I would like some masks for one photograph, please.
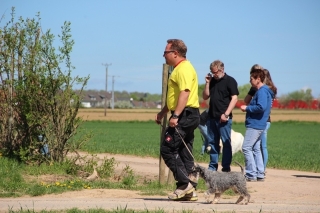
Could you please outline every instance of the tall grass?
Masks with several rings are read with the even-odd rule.
[[[289,169],[304,171],[320,172],[320,123],[314,122],[282,121],[280,122],[272,122],[271,126],[268,132],[268,145],[269,157],[268,168]],[[82,150],[94,153],[103,153],[126,154],[141,156],[159,157],[160,131],[160,126],[156,125],[153,121],[131,121],[127,122],[123,121],[116,122],[104,121],[86,121],[83,127],[89,131],[92,131],[93,135],[90,142]],[[209,155],[200,155],[202,142],[200,133],[197,129],[195,132],[194,151],[194,155],[197,162],[209,162]],[[232,128],[236,131],[245,134],[245,127],[244,123],[233,122]],[[234,155],[234,161],[238,161],[244,163],[243,153],[238,153]],[[81,138],[81,135],[76,136]]]

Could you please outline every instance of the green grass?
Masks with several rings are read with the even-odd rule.
[[[105,152],[119,154],[127,154],[143,156],[159,157],[160,133],[160,127],[153,122],[141,122],[137,121],[127,122],[117,122],[95,121],[88,121],[90,122],[85,122],[83,128],[87,129],[87,131],[92,131],[93,135],[94,135],[90,142],[84,147],[84,150],[95,153],[103,153]]]
[[[63,163],[53,163],[49,165],[44,164],[39,166],[25,165],[13,160],[5,158],[0,156],[0,197],[18,197],[25,195],[38,196],[53,193],[61,193],[67,191],[90,189],[122,189],[137,190],[146,195],[165,195],[170,191],[174,189],[175,185],[162,185],[155,181],[147,180],[135,175],[130,167],[125,167],[118,182],[111,179],[118,179],[111,175],[113,168],[114,160],[110,159],[106,160],[101,171],[106,173],[105,178],[100,179],[92,182],[88,182],[74,174],[70,173],[71,166],[67,161]],[[269,168],[288,169],[306,171],[320,172],[320,147],[319,143],[320,133],[320,123],[310,122],[299,122],[289,121],[287,122],[273,122],[268,132]],[[93,135],[90,142],[83,149],[93,153],[111,153],[128,154],[140,156],[144,156],[159,157],[160,131],[160,127],[152,122],[113,122],[92,121],[84,123],[84,128],[88,131],[92,131]],[[197,162],[209,163],[209,155],[200,155],[200,151],[202,143],[200,132],[195,130],[194,155]],[[233,123],[233,129],[244,134],[245,128],[244,123]],[[232,160],[237,161],[244,165],[244,158],[242,153],[236,153]],[[200,193],[206,189],[204,182],[201,178],[197,187]],[[52,174],[54,181],[42,181],[43,176],[48,180]],[[234,195],[232,191],[224,193],[231,196]],[[56,181],[56,177],[62,178]]]
[[[280,122],[272,122],[271,126],[268,132],[268,145],[269,157],[268,168],[289,169],[304,171],[320,172],[320,123],[314,122],[282,121]],[[94,153],[103,153],[126,154],[141,156],[159,157],[160,131],[160,126],[156,125],[153,121],[142,122],[138,121],[126,122],[86,121],[83,127],[89,131],[94,132],[90,142],[82,150]],[[202,142],[200,133],[197,129],[195,132],[194,151],[194,155],[197,162],[209,162],[209,155],[200,155]],[[232,128],[236,131],[245,134],[245,127],[244,123],[238,123],[234,122]],[[243,153],[235,153],[233,160],[244,164]]]

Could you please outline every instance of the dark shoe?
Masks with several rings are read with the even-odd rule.
[[[222,170],[220,171],[225,172],[231,172],[231,169],[229,168],[222,168]]]
[[[257,181],[262,182],[264,181],[264,178],[257,178]]]

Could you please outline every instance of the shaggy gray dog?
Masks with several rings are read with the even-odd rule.
[[[220,195],[225,191],[230,188],[234,191],[240,194],[240,196],[236,202],[236,204],[248,204],[250,199],[250,195],[247,190],[243,167],[237,162],[236,163],[241,167],[241,172],[224,172],[212,171],[198,165],[196,167],[196,171],[199,172],[200,177],[204,179],[206,183],[208,189],[205,193],[205,198],[208,203],[217,203],[220,199]],[[214,200],[210,200],[210,194],[215,194]]]

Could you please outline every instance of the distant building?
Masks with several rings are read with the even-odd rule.
[[[105,98],[106,94],[98,91],[83,91],[83,97],[81,103],[83,107],[88,108],[93,107],[95,108],[104,107],[105,102]],[[107,105],[109,108],[111,99],[111,95],[109,92],[107,95]]]
[[[103,108],[105,103],[105,93],[98,91],[88,90],[90,91],[83,91],[83,97],[81,102],[82,106],[82,107],[89,108]],[[114,104],[116,109],[117,107],[117,101],[121,106],[121,102],[127,101],[132,107],[133,108],[161,108],[161,102],[149,101],[145,101],[141,100],[137,101],[132,99],[133,98],[120,98],[114,97]],[[112,95],[109,91],[107,94],[107,103],[106,103],[108,108],[111,108],[112,100]]]

